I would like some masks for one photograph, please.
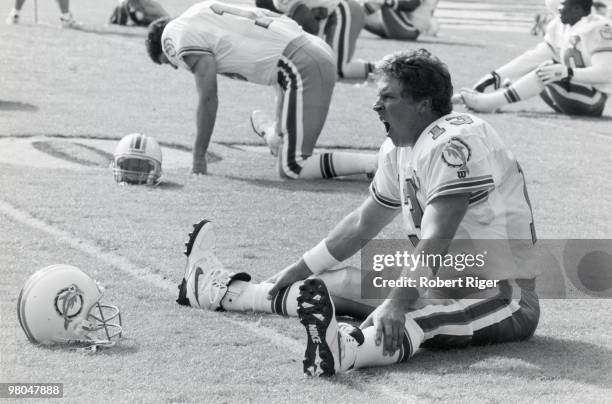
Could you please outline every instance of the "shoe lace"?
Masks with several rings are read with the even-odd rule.
[[[213,271],[211,275],[211,281],[209,282],[208,289],[209,302],[211,305],[215,303],[219,303],[225,294],[227,290],[227,286],[229,283],[231,278],[230,273],[223,269],[219,268]],[[223,294],[223,296],[219,295]]]

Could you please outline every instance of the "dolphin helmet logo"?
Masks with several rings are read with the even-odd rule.
[[[83,292],[76,284],[72,284],[69,286],[59,291],[55,298],[55,308],[58,314],[64,318],[64,329],[67,330],[69,325],[73,318],[77,316],[81,313],[83,306]]]

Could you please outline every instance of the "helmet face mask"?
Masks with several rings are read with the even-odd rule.
[[[136,133],[125,136],[121,139],[115,150],[113,163],[111,164],[116,182],[137,185],[157,185],[161,182],[162,168],[162,154],[160,146],[154,138],[141,134]]]
[[[99,303],[104,289],[101,286],[78,268],[69,265],[59,264],[43,268],[30,277],[22,289],[18,299],[17,308],[19,322],[25,334],[32,343],[44,345],[63,345],[73,347],[86,347],[94,349],[99,346],[113,346],[122,336],[122,325],[120,311],[116,306]]]
[[[121,183],[125,183],[135,185],[155,185],[159,183],[161,169],[161,165],[157,161],[138,157],[127,156],[115,158],[115,162],[113,168],[116,182]]]

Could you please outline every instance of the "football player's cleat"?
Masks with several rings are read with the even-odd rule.
[[[477,112],[492,112],[496,110],[498,106],[490,105],[486,97],[486,95],[470,89],[463,88],[460,92],[461,96],[466,107],[470,109]]]
[[[282,144],[282,137],[275,132],[276,123],[268,116],[263,112],[255,109],[251,114],[250,121],[254,132],[267,143],[271,153],[274,156],[278,156],[279,150]]]
[[[46,345],[63,345],[94,350],[98,347],[111,347],[121,338],[122,328],[120,311],[117,307],[100,303],[103,289],[99,284],[78,268],[70,265],[58,264],[40,269],[27,280],[19,295],[17,305],[18,320],[26,336],[32,343]]]
[[[300,293],[297,299],[298,303],[298,316],[307,333],[307,345],[303,362],[303,370],[306,375],[311,376],[329,377],[337,373],[344,373],[351,369],[355,362],[357,347],[363,343],[363,335],[359,329],[347,324],[338,324],[335,317],[335,311],[333,303],[324,282],[316,278],[306,279],[300,289]]]
[[[81,29],[83,28],[83,24],[77,21],[73,18],[71,14],[67,17],[60,16],[60,23],[62,28],[71,29]]]
[[[7,17],[5,21],[6,21],[6,24],[11,25],[18,24],[19,22],[19,14],[17,14],[12,11],[11,11]]]
[[[141,134],[135,133],[127,135],[121,139],[114,152],[114,159],[111,165],[112,166],[116,182],[121,183],[135,184],[156,185],[161,182],[162,170],[162,152],[160,147],[156,140],[149,136]]]
[[[232,281],[239,280],[248,282],[252,278],[246,272],[236,273],[225,270],[214,253],[215,241],[215,236],[212,223],[207,220],[203,220],[193,225],[193,230],[189,235],[189,239],[185,244],[186,248],[184,252],[187,257],[185,273],[179,288],[178,304],[198,308],[222,312],[223,308],[221,303],[228,291],[228,287]]]

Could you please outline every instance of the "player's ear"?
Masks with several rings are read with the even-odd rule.
[[[432,99],[430,98],[425,98],[417,103],[417,108],[420,113],[424,113],[429,112],[432,110]]]

